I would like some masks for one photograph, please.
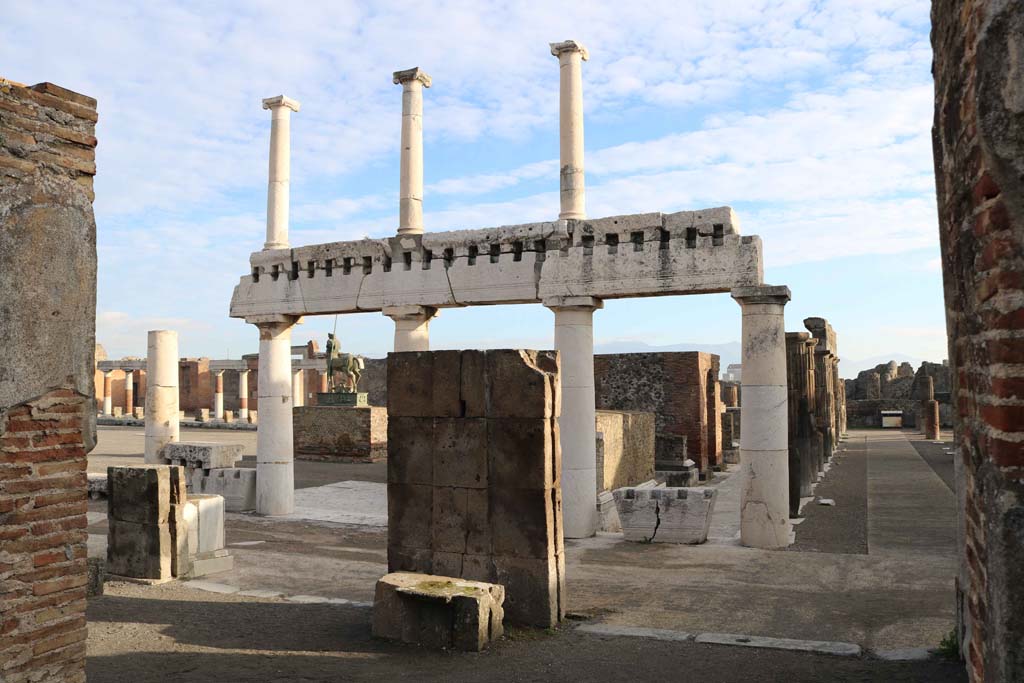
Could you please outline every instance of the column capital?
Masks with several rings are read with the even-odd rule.
[[[543,299],[542,304],[546,307],[552,309],[569,309],[592,310],[602,309],[604,305],[602,300],[594,297],[586,296],[554,296]]]
[[[393,72],[393,84],[406,84],[414,81],[418,81],[422,83],[424,87],[431,88],[432,81],[431,77],[424,71],[418,67]]]
[[[414,320],[431,319],[438,316],[440,312],[437,308],[427,306],[415,305],[401,305],[397,306],[386,306],[382,308],[382,314],[395,320]]]
[[[274,110],[282,107],[286,107],[295,112],[299,112],[301,104],[298,101],[283,95],[262,99],[262,108]]]
[[[218,377],[223,375],[225,371],[226,370],[220,369],[216,369],[218,370],[214,370],[215,375],[218,376]]]
[[[564,53],[572,53],[577,52],[581,53],[582,60],[587,61],[589,58],[589,53],[586,47],[580,42],[573,40],[566,40],[561,42],[549,43],[552,56],[560,57]]]
[[[788,286],[759,285],[761,286],[748,286],[733,288],[730,296],[741,305],[750,304],[774,304],[783,306],[791,300],[791,293]]]
[[[113,369],[109,369],[107,370],[103,370],[103,376],[106,378],[111,376],[114,371]]]

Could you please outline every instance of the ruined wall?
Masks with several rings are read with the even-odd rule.
[[[704,473],[722,462],[720,402],[718,385],[719,359],[717,355],[700,352],[648,353],[595,355],[595,380],[596,408],[603,410],[624,410],[650,412],[656,414],[656,460],[661,461],[676,461],[688,457],[697,462]]]
[[[95,443],[94,350],[96,274],[95,223],[92,210],[96,111],[96,101],[45,82],[28,88],[0,79],[0,679],[7,683],[27,681],[84,681],[86,567],[86,453]]]
[[[655,416],[651,413],[628,411],[612,411],[598,410],[596,417],[596,431],[603,435],[603,447],[598,449],[597,460],[597,491],[601,491],[639,484],[654,479],[655,447]]]
[[[370,462],[386,458],[387,453],[387,425],[388,417],[386,408],[376,406],[358,407],[301,406],[293,408],[293,422],[294,454],[296,459],[332,462]]]
[[[179,361],[179,410],[184,411],[190,416],[200,409],[212,407],[214,390],[213,375],[209,370],[209,358],[190,359],[186,358]]]
[[[932,0],[935,95],[933,139],[949,354],[956,419],[957,477],[960,502],[961,569],[958,582],[960,637],[972,681],[1024,681],[1024,336],[1024,145],[1024,4],[1010,0]]]
[[[488,350],[389,353],[388,454],[388,571],[411,571],[498,583],[506,587],[505,614],[510,621],[548,628],[557,625],[564,616],[565,575],[561,491],[561,456],[558,427],[559,357],[554,351]]]
[[[919,427],[922,392],[927,377],[933,381],[935,398],[939,401],[941,425],[947,428],[953,427],[953,413],[949,391],[950,383],[950,373],[948,365],[924,361],[915,372],[908,362],[897,366],[894,360],[859,373],[855,379],[846,382],[845,395],[848,425],[855,428],[868,428],[881,427],[879,410],[902,410],[904,427]]]

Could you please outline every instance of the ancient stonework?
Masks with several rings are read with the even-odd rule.
[[[1024,67],[1024,4],[1004,0],[932,0],[935,97],[933,140],[952,391],[955,416],[957,489],[960,502],[961,567],[958,579],[959,638],[972,682],[1024,680],[1024,454],[1024,259]]]
[[[94,352],[96,277],[95,223],[92,209],[96,111],[96,100],[48,83],[27,87],[0,79],[0,679],[7,683],[42,681],[85,681],[85,603],[88,579],[86,539],[86,453],[95,445]]]
[[[388,417],[386,408],[370,406],[363,407],[301,406],[293,409],[293,428],[296,459],[335,462],[370,462],[383,459],[387,456],[387,439]]]
[[[788,392],[789,468],[789,484],[790,516],[798,516],[800,498],[812,495],[812,488],[823,465],[822,455],[821,434],[818,429],[816,411],[817,402],[815,360],[815,351],[818,341],[805,332],[786,333]]]
[[[654,478],[655,448],[655,416],[651,413],[628,411],[597,411],[597,432],[601,435],[597,461],[598,491],[611,490],[622,487],[635,485]]]
[[[559,358],[555,351],[493,350],[391,353],[388,358],[388,558],[389,570],[442,575],[495,583],[505,587],[504,613],[512,621],[546,628],[559,624],[565,612],[565,578],[561,499],[561,454],[558,435]]]

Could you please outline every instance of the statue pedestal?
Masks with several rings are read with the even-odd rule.
[[[320,405],[294,407],[293,414],[294,457],[298,460],[337,462],[372,462],[385,459],[387,455],[387,408],[379,406],[332,406]]]
[[[365,392],[330,392],[326,393],[317,393],[317,406],[344,407],[361,407],[368,406],[368,394]]]

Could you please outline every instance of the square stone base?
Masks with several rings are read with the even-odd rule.
[[[387,408],[375,406],[320,406],[295,407],[293,411],[294,454],[296,459],[332,462],[371,462],[385,459],[387,455]]]

